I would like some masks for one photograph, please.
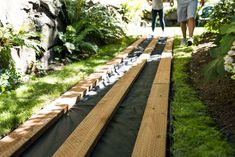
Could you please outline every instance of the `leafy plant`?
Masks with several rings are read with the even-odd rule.
[[[3,68],[7,68],[11,62],[10,49],[16,46],[24,46],[32,48],[36,50],[37,51],[39,51],[39,45],[36,40],[31,39],[34,38],[35,38],[40,36],[41,35],[33,32],[27,31],[24,29],[20,29],[16,31],[10,26],[6,26],[8,27],[0,27],[0,60],[1,62],[0,69]]]
[[[226,56],[230,49],[232,44],[235,39],[235,20],[233,20],[234,22],[233,22],[229,24],[226,24],[220,28],[220,34],[222,37],[219,43],[219,46],[215,48],[213,48],[210,52],[210,56],[214,58],[214,60],[209,63],[208,66],[205,67],[204,71],[204,75],[205,75],[207,79],[212,79],[217,77],[218,76],[225,74],[224,63],[224,57]]]
[[[78,58],[80,57],[84,57],[82,56],[86,54],[82,52],[86,51],[87,49],[89,53],[96,53],[98,50],[98,48],[96,44],[93,44],[89,42],[84,41],[84,40],[88,33],[93,31],[96,29],[90,28],[84,29],[83,31],[79,32],[79,30],[75,29],[73,26],[69,25],[68,27],[67,25],[66,32],[64,33],[60,32],[59,35],[59,37],[63,43],[63,46],[57,46],[56,45],[55,50],[59,52],[66,51],[70,53],[71,54],[75,54]]]
[[[86,3],[79,2],[75,1],[64,1],[68,10],[68,14],[71,22],[69,26],[67,26],[65,33],[61,32],[59,33],[59,37],[62,42],[62,46],[55,46],[55,50],[59,52],[70,52],[65,54],[71,59],[78,59],[92,55],[98,51],[98,46],[107,44],[112,42],[124,36],[125,34],[120,25],[119,26],[120,20],[116,17],[117,12],[111,7],[105,7],[98,3],[93,4],[92,2]],[[72,17],[75,16],[77,17]]]
[[[126,23],[130,23],[129,22],[138,20],[141,16],[142,12],[141,8],[143,5],[144,1],[128,0],[126,0],[121,3],[121,7],[119,9],[119,13],[121,13],[122,17],[122,18]]]
[[[24,46],[32,48],[36,50],[36,51],[39,49],[38,44],[36,41],[31,38],[39,37],[39,34],[34,33],[22,28],[16,31],[12,27],[8,25],[7,27],[0,27],[0,63],[1,61],[0,68],[0,94],[6,91],[14,89],[21,81],[21,74],[16,71],[13,60],[12,60],[10,52],[11,52],[11,48],[18,46]]]
[[[217,5],[215,5],[212,13],[210,17],[210,21],[208,21],[208,23],[204,26],[210,31],[214,31],[218,32],[219,31],[221,26],[225,24],[227,24],[231,22],[231,17],[235,15],[235,1],[233,0],[220,0]]]
[[[16,72],[16,71],[12,65],[10,63],[9,66],[7,69],[0,69],[0,94],[6,91],[13,89],[21,82],[20,80],[21,76],[20,73]]]
[[[82,8],[83,6],[84,8],[85,0],[62,0],[62,1],[64,4],[66,8],[66,10],[70,23],[74,23],[78,21],[80,17]]]

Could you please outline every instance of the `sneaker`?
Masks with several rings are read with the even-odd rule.
[[[184,37],[181,41],[181,46],[185,46],[187,42],[187,39],[185,38]]]
[[[167,33],[164,31],[162,31],[162,35],[160,36],[164,37],[167,37]]]
[[[193,44],[193,39],[194,38],[190,37],[187,42],[187,45],[190,46]]]

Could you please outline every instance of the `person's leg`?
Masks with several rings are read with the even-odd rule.
[[[181,29],[182,33],[184,39],[186,39],[187,23],[187,21],[182,21],[180,24]]]
[[[187,22],[188,26],[189,34],[188,46],[191,46],[193,43],[193,35],[196,21],[195,23],[195,19],[197,7],[197,1],[191,1],[188,5],[187,13],[187,17],[188,21]]]
[[[156,26],[156,22],[157,10],[152,9],[152,32],[154,32]]]
[[[181,45],[185,45],[187,40],[186,37],[187,25],[187,21],[186,23],[187,19],[187,5],[184,3],[178,3],[177,10],[177,17],[178,21],[180,24],[182,34],[183,38],[181,42]]]
[[[191,18],[188,19],[188,25],[189,33],[189,37],[193,37],[193,34],[195,26],[195,19],[191,17]]]
[[[163,9],[162,9],[160,10],[159,11],[159,16],[160,24],[163,32],[165,28],[164,14]]]

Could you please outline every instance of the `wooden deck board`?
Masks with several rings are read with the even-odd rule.
[[[121,57],[125,57],[130,53],[136,48],[137,48],[139,44],[145,40],[145,37],[139,39],[129,46],[124,50],[115,58],[109,62],[101,68],[103,73],[97,72],[94,74],[92,74],[84,81],[72,88],[39,112],[38,114],[33,116],[8,135],[0,140],[0,157],[6,157],[14,155],[19,155],[23,151],[31,144],[50,126],[64,114],[68,108],[72,106],[84,95],[93,87],[103,78],[103,74],[108,72],[111,69],[107,66],[109,64],[111,68],[113,63],[119,63],[122,61]]]
[[[154,80],[152,86],[144,114],[139,131],[137,137],[135,145],[132,153],[132,157],[166,157],[166,150],[167,128],[168,106],[169,99],[168,101],[169,93],[170,80],[171,62],[171,55],[173,43],[173,39],[168,39],[164,49],[160,63]]]
[[[93,148],[99,138],[103,132],[112,116],[113,116],[122,100],[125,96],[135,80],[143,68],[150,54],[154,48],[156,44],[158,39],[155,39],[151,41],[143,55],[138,58],[137,65],[129,71],[118,81],[116,83],[108,92],[98,103],[93,109],[81,123],[66,140],[60,148],[55,152],[54,157],[75,156],[84,156],[88,155]]]

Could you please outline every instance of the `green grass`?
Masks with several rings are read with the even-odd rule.
[[[196,92],[191,85],[187,83],[189,76],[187,72],[188,68],[188,64],[190,61],[193,47],[180,47],[180,39],[176,37],[174,41],[174,50],[173,73],[173,82],[174,94],[172,106],[173,122],[172,121],[173,129],[172,135],[173,144],[172,142],[171,152],[174,157],[229,157],[234,155],[232,147],[226,140],[221,137],[221,133],[216,126],[216,125],[212,118],[209,116],[207,106],[202,103],[199,99]]]
[[[93,72],[95,68],[106,63],[113,58],[123,49],[133,42],[136,38],[125,38],[115,43],[102,47],[98,53],[88,59],[75,63],[65,66],[62,70],[54,72],[44,77],[34,79],[18,87],[15,91],[7,92],[1,95],[0,96],[0,137],[5,135],[20,124],[29,118],[33,114],[40,110],[44,106],[48,104],[53,100],[58,97],[64,92],[83,79]]]

